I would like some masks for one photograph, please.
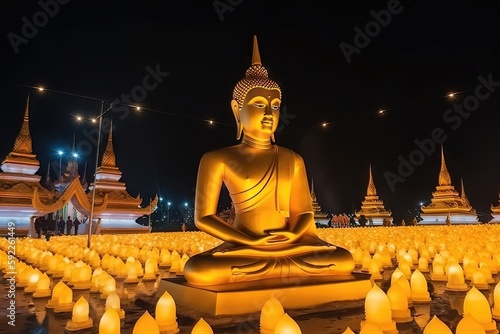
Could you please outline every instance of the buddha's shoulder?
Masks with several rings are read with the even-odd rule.
[[[202,157],[202,160],[223,160],[230,156],[234,155],[237,152],[241,152],[241,150],[240,145],[232,145],[234,146],[225,147],[205,152]]]

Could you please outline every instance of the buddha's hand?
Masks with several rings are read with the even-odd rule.
[[[273,236],[273,238],[269,240],[271,244],[283,244],[294,243],[298,240],[299,236],[299,235],[288,230],[276,230],[274,231],[269,231],[269,234]]]

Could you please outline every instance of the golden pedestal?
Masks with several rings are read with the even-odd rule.
[[[270,279],[257,282],[245,282],[233,283],[221,286],[200,287],[191,285],[182,277],[161,279],[156,296],[161,296],[166,291],[172,296],[176,304],[213,316],[226,315],[238,315],[259,312],[271,296],[279,300],[285,310],[307,308],[338,301],[357,300],[363,299],[372,287],[371,274],[354,272],[351,276],[325,277],[301,277]]]

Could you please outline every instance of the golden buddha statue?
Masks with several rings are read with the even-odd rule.
[[[267,70],[261,64],[257,41],[255,36],[252,65],[246,72],[246,76],[235,85],[231,107],[237,123],[237,140],[244,134],[240,144],[205,153],[200,162],[197,179],[194,220],[197,228],[223,241],[221,245],[191,257],[184,266],[184,276],[188,283],[200,286],[218,285],[235,282],[252,281],[273,278],[350,275],[356,266],[349,250],[332,245],[319,238],[317,233],[305,165],[301,156],[290,150],[273,144],[275,131],[279,122],[281,97],[281,90],[277,83],[268,78]],[[216,214],[222,183],[227,187],[235,209],[235,217],[232,225],[223,221]]]

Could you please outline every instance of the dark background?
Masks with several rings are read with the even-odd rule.
[[[156,89],[148,91],[140,112],[132,111],[126,118],[110,111],[104,118],[113,120],[114,145],[118,163],[131,196],[140,195],[146,203],[157,194],[177,206],[193,202],[198,162],[204,152],[236,143],[234,122],[230,104],[233,87],[250,65],[253,34],[258,36],[262,60],[272,79],[280,84],[283,94],[283,106],[289,116],[276,135],[277,144],[293,149],[305,159],[309,179],[313,180],[319,203],[323,209],[338,213],[358,210],[366,193],[370,163],[379,195],[398,220],[430,198],[437,184],[440,165],[439,145],[393,192],[386,181],[387,172],[398,173],[399,156],[406,158],[418,148],[413,141],[429,138],[433,129],[442,128],[447,136],[444,151],[454,186],[459,191],[462,177],[471,203],[480,213],[489,214],[491,204],[497,204],[500,189],[499,128],[500,92],[495,92],[454,131],[443,119],[444,111],[473,93],[480,75],[500,82],[499,13],[491,1],[401,1],[399,14],[392,14],[390,22],[347,62],[339,46],[343,42],[354,45],[355,27],[362,29],[374,19],[371,12],[386,9],[390,1],[226,1],[73,1],[59,5],[58,11],[15,51],[9,39],[9,32],[21,36],[25,20],[32,22],[43,7],[37,1],[2,1],[0,9],[1,60],[0,67],[1,130],[0,155],[7,156],[20,129],[28,93],[31,89],[30,124],[34,151],[41,164],[39,174],[45,177],[50,161],[52,178],[56,178],[59,158],[55,151],[60,148],[69,153],[74,138],[80,153],[80,174],[88,162],[87,177],[91,181],[95,166],[95,147],[85,134],[97,128],[86,120],[99,114],[102,100],[112,101],[140,86],[149,66],[170,73]],[[45,86],[49,91],[40,94],[28,86]],[[225,4],[227,11],[215,10],[214,3]],[[221,208],[230,205],[227,196],[222,197]],[[446,97],[451,92],[462,92],[453,100]],[[75,115],[86,117],[84,122],[76,123]]]

